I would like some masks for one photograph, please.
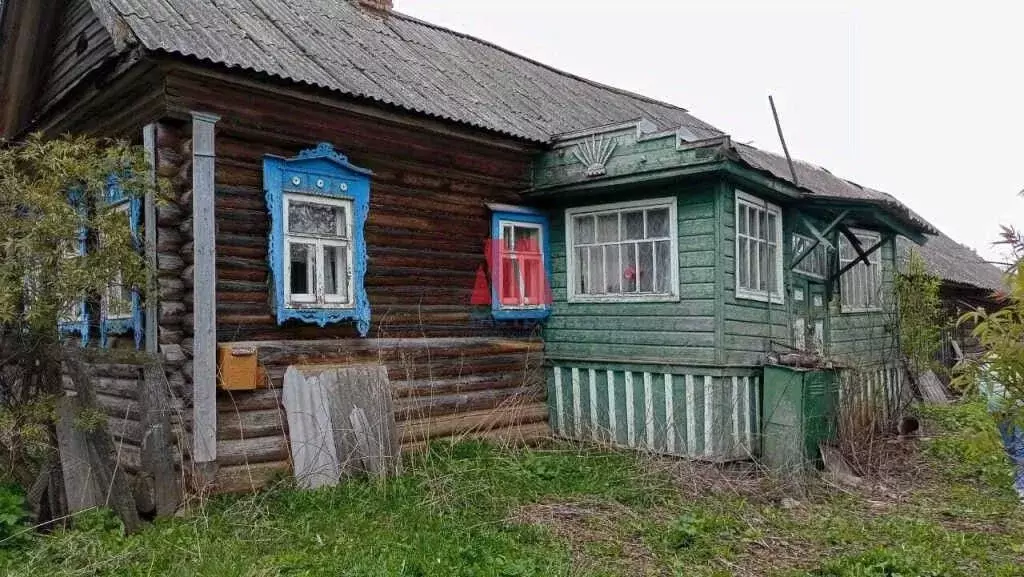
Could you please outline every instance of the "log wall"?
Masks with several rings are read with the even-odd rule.
[[[163,120],[157,124],[157,174],[170,183],[170,188],[157,206],[157,241],[158,335],[159,347],[172,391],[188,405],[192,397],[190,343],[191,324],[190,320],[191,277],[186,265],[185,254],[191,259],[191,144],[189,124]]]
[[[542,345],[538,340],[482,338],[432,338],[423,339],[378,339],[319,341],[286,341],[231,343],[236,346],[257,346],[260,364],[269,379],[269,387],[254,391],[218,392],[218,471],[213,491],[234,492],[259,489],[276,477],[290,473],[287,419],[281,403],[282,379],[289,364],[350,364],[383,363],[387,368],[393,392],[395,415],[404,452],[420,449],[433,440],[466,436],[522,441],[549,436],[545,398]]]
[[[470,301],[478,269],[484,262],[484,242],[490,232],[490,214],[486,203],[520,203],[520,191],[527,189],[532,150],[496,138],[489,144],[478,135],[435,132],[400,120],[366,116],[340,107],[340,103],[303,101],[298,94],[271,91],[270,85],[241,86],[178,72],[167,77],[168,107],[173,111],[203,110],[223,116],[217,127],[217,302],[218,341],[344,338],[357,336],[352,322],[323,328],[295,323],[278,326],[269,301],[267,256],[269,221],[262,180],[262,158],[268,154],[290,157],[323,141],[331,143],[357,165],[372,169],[371,205],[365,230],[370,262],[365,282],[372,310],[371,337],[523,336],[530,333],[532,326],[493,323],[485,314],[475,319]]]

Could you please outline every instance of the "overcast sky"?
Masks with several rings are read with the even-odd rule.
[[[394,0],[398,11],[487,40],[565,71],[682,106],[741,141],[781,153],[767,98],[770,93],[775,97],[791,153],[847,179],[894,194],[950,236],[993,259],[1001,252],[992,246],[1002,223],[1024,226],[1024,200],[1016,195],[1024,186],[1024,84],[1021,58],[1024,53],[1024,4],[978,0],[970,2],[778,0]]]

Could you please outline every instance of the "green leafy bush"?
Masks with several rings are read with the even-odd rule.
[[[19,487],[12,485],[0,485],[0,546],[10,542],[12,538],[24,529],[24,522],[26,518],[25,503],[25,498]]]

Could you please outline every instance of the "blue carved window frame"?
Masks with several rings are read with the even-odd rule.
[[[266,154],[263,164],[264,187],[271,223],[269,243],[269,260],[272,277],[272,300],[278,325],[293,320],[324,326],[348,320],[355,321],[360,336],[367,336],[370,326],[370,307],[364,283],[367,266],[367,254],[364,230],[369,208],[371,170],[353,165],[329,143],[320,143],[317,147],[303,151],[293,159]],[[351,203],[351,281],[352,300],[349,306],[326,306],[322,303],[301,304],[288,302],[286,298],[285,196],[316,197],[328,200],[343,200]]]
[[[491,262],[491,301],[492,305],[491,316],[496,320],[543,320],[550,316],[552,303],[545,303],[537,306],[523,307],[509,307],[503,305],[499,296],[499,277],[498,270],[501,265],[498,248],[502,241],[502,227],[507,224],[521,224],[540,228],[541,234],[541,246],[545,278],[545,285],[550,291],[550,282],[552,272],[550,248],[550,223],[548,217],[542,212],[534,208],[502,205],[490,205],[492,213],[491,228],[492,249]]]
[[[136,349],[141,349],[144,335],[144,323],[140,291],[136,288],[132,288],[130,316],[125,317],[107,318],[106,306],[100,306],[100,346],[106,349],[110,344],[110,336],[132,334]],[[105,200],[109,208],[116,209],[127,206],[130,230],[136,248],[140,251],[142,246],[140,229],[141,219],[142,199],[136,196],[127,195],[121,186],[117,176],[110,176],[105,193]]]
[[[90,330],[90,320],[87,299],[83,297],[76,305],[77,314],[74,320],[67,320],[58,322],[58,329],[61,335],[78,335],[82,347],[88,344]],[[85,226],[81,226],[78,231],[76,239],[75,252],[77,257],[85,257],[88,251],[88,230]],[[68,195],[69,203],[80,213],[85,212],[86,208],[79,190],[71,190]]]

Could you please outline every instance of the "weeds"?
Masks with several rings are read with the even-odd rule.
[[[894,489],[890,472],[871,478],[855,492],[838,491],[820,482],[777,479],[756,468],[689,463],[566,444],[531,449],[499,447],[477,442],[443,443],[411,458],[406,475],[389,481],[354,480],[332,489],[297,491],[286,481],[271,491],[243,497],[217,497],[187,517],[159,521],[137,536],[122,537],[116,517],[93,511],[76,519],[76,529],[35,536],[0,554],[0,572],[14,576],[42,575],[391,576],[473,576],[756,575],[854,577],[1024,575],[1024,523],[1007,476],[1009,469],[983,407],[962,405],[922,411],[929,438],[921,441],[877,441],[910,474]],[[790,486],[801,486],[799,501],[783,497]]]

